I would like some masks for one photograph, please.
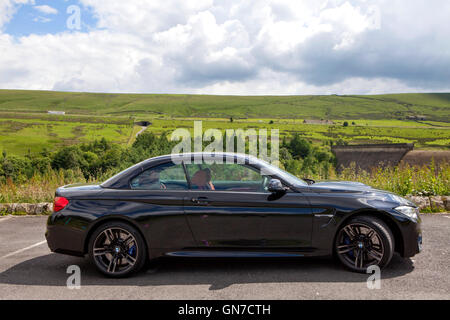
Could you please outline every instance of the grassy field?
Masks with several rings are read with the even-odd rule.
[[[371,119],[393,119],[404,118],[408,116],[423,115],[427,116],[428,120],[450,122],[450,93],[432,94],[404,94],[361,96],[224,96],[188,95],[112,94],[78,93],[50,92],[46,91],[30,91],[0,90],[0,111],[27,112],[46,112],[50,110],[62,110],[75,114],[106,115],[168,115],[176,117],[259,118],[284,118]]]
[[[19,114],[21,115],[0,112],[0,149],[10,153],[22,155],[29,152],[34,153],[42,151],[45,148],[51,150],[59,146],[91,141],[97,139],[104,137],[118,143],[127,143],[132,137],[134,129],[131,121],[109,117],[65,116],[55,116],[54,118],[45,114]]]
[[[450,94],[404,94],[365,96],[256,96],[252,97],[236,96],[169,95],[66,93],[60,92],[0,90],[0,151],[22,155],[28,152],[39,152],[45,148],[52,150],[59,146],[90,141],[103,137],[116,143],[129,144],[133,142],[136,134],[141,128],[132,124],[138,120],[147,120],[153,123],[147,130],[155,133],[170,132],[177,128],[193,128],[193,120],[203,120],[203,128],[236,129],[279,129],[282,136],[297,132],[316,143],[322,143],[341,139],[351,144],[372,143],[415,143],[416,148],[431,149],[449,149],[450,141]],[[329,119],[335,121],[335,125],[317,125],[303,124],[303,119]],[[66,111],[66,116],[46,114],[48,110]],[[426,116],[425,120],[407,120],[411,116]],[[348,127],[343,126],[344,121],[349,123]]]

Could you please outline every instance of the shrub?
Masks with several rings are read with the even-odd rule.
[[[294,158],[299,158],[297,157],[305,158],[310,154],[312,147],[310,142],[302,138],[301,138],[299,134],[295,134],[291,140],[288,145],[288,148],[290,152]]]
[[[151,133],[144,133],[137,138],[135,143],[130,147],[126,148],[113,144],[103,139],[87,144],[76,145],[62,148],[53,153],[46,151],[38,155],[21,157],[4,153],[0,158],[0,202],[35,202],[52,201],[56,187],[77,182],[101,182],[122,170],[145,159],[155,156],[170,153],[175,143],[168,140],[166,135],[157,136]],[[369,171],[356,170],[356,166],[353,162],[349,168],[345,168],[338,174],[335,169],[336,160],[328,145],[318,146],[313,147],[311,143],[296,133],[289,142],[284,138],[280,150],[280,162],[282,167],[289,172],[301,178],[308,178],[316,180],[323,180],[332,179],[358,181],[379,189],[383,189],[402,195],[450,195],[450,163],[444,163],[437,167],[433,161],[428,166],[416,167],[405,166],[399,167],[375,168]],[[337,144],[345,142],[338,139]]]

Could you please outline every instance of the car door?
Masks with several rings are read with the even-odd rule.
[[[224,164],[186,164],[188,176],[191,181],[189,194],[185,200],[185,211],[196,242],[199,247],[212,249],[223,248],[245,249],[254,248],[293,248],[303,249],[311,246],[312,213],[307,198],[296,192],[288,192],[282,196],[275,196],[266,190],[266,186],[271,177],[261,175],[257,169],[245,164]],[[210,172],[212,186],[201,185],[205,180],[198,179],[201,170]]]
[[[175,250],[187,247],[195,246],[195,242],[184,213],[183,202],[188,191],[188,184],[186,179],[184,167],[180,164],[175,164],[171,162],[167,162],[145,170],[141,173],[130,180],[130,189],[127,196],[127,202],[130,207],[126,210],[132,213],[137,221],[141,224],[142,228],[146,234],[149,244],[153,250],[161,249],[161,251]],[[125,196],[122,192],[122,197]]]

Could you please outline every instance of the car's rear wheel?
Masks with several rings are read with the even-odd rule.
[[[337,256],[344,266],[353,271],[365,273],[369,266],[376,265],[381,268],[387,265],[390,261],[394,252],[394,238],[388,226],[381,220],[371,216],[359,216],[352,219],[342,226],[337,235],[335,245],[335,251]]]
[[[89,254],[91,259],[99,271],[105,275],[111,277],[125,277],[140,270],[146,262],[146,253],[145,244],[141,235],[136,229],[127,223],[119,222],[107,222],[96,229],[90,238],[89,247]]]

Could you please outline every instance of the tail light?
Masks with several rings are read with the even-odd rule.
[[[69,200],[64,197],[55,197],[54,201],[53,210],[55,212],[57,212],[63,209],[69,204]]]

